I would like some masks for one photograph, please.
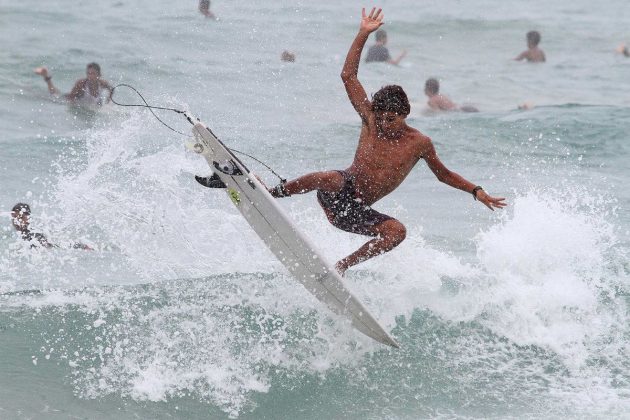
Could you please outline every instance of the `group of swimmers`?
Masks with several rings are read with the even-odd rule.
[[[435,111],[450,111],[479,112],[476,107],[469,105],[458,105],[449,98],[439,92],[440,88],[439,81],[435,78],[428,78],[425,83],[424,93],[428,98],[427,104],[430,110]],[[407,54],[407,50],[403,50],[397,58],[393,59],[390,54],[386,46],[388,39],[386,31],[380,28],[375,34],[375,44],[370,47],[365,60],[367,63],[374,62],[384,62],[395,65],[398,65]],[[528,48],[514,59],[518,61],[524,60],[537,63],[547,61],[544,52],[538,47],[541,37],[539,31],[529,31],[526,36]]]
[[[99,106],[110,101],[113,89],[111,85],[101,77],[101,69],[97,63],[89,63],[85,72],[87,77],[77,80],[70,93],[62,95],[52,82],[52,77],[46,67],[39,67],[35,69],[35,73],[42,76],[47,84],[50,94],[67,100],[73,103],[79,103]],[[427,105],[431,111],[450,111],[479,112],[476,107],[469,105],[458,105],[445,95],[440,93],[440,84],[437,78],[428,78],[425,83],[424,93],[428,98]],[[379,29],[375,34],[375,44],[370,46],[365,59],[366,63],[383,62],[397,66],[407,55],[407,51],[403,50],[396,58],[392,58],[387,47],[388,36],[385,30]],[[532,63],[542,63],[546,61],[546,56],[544,52],[539,46],[541,39],[541,34],[537,31],[529,31],[526,35],[527,49],[520,53],[514,60],[519,61],[525,60]],[[200,0],[199,9],[204,16],[215,19],[217,17],[209,11],[210,0]],[[285,62],[295,62],[296,54],[285,49],[281,54],[281,60]],[[622,44],[615,50],[626,57],[630,57],[630,52],[626,44]],[[528,109],[532,105],[524,104],[519,106],[519,109]]]

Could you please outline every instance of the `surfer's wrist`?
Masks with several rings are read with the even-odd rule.
[[[273,197],[277,198],[281,198],[290,196],[290,195],[286,189],[285,184],[286,186],[286,182],[281,182],[281,183],[274,187],[268,190]]]
[[[44,80],[47,82],[51,81],[52,77],[53,76],[46,76],[45,75]]]
[[[471,192],[471,193],[473,196],[474,200],[478,200],[477,195],[479,191],[483,191],[483,188],[480,186],[475,186]]]

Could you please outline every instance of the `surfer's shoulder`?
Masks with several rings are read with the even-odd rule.
[[[409,138],[413,141],[419,144],[430,143],[431,139],[427,136],[418,130],[410,126],[408,126],[407,133],[408,138]]]

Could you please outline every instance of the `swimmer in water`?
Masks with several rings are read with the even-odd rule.
[[[16,203],[11,210],[11,215],[12,225],[20,235],[21,239],[30,243],[31,248],[43,247],[46,248],[58,248],[59,246],[49,242],[44,234],[32,232],[30,229],[30,222],[31,210],[29,205],[25,203]],[[80,243],[74,243],[71,247],[76,249],[93,250],[92,248],[87,245]]]
[[[388,39],[386,31],[382,29],[375,32],[376,41],[375,45],[371,46],[368,50],[367,56],[365,60],[367,62],[386,62],[394,65],[398,65],[402,59],[406,56],[407,53],[405,49],[396,59],[392,59],[390,55],[389,51],[386,46]]]
[[[42,76],[46,82],[48,87],[49,93],[56,96],[61,97],[73,103],[81,102],[99,106],[110,101],[112,95],[113,89],[107,81],[101,78],[101,73],[100,66],[96,63],[91,63],[87,65],[86,72],[87,77],[76,81],[74,86],[70,93],[62,95],[60,91],[52,84],[52,77],[49,73],[47,67],[39,67],[34,70],[35,73]]]
[[[526,35],[528,49],[524,51],[515,58],[516,61],[520,61],[524,59],[529,62],[538,63],[546,61],[546,57],[544,53],[538,46],[542,37],[538,31],[529,31]]]
[[[429,99],[427,103],[430,109],[434,111],[451,111],[474,112],[478,112],[478,109],[473,106],[467,105],[459,106],[453,102],[446,96],[439,93],[440,86],[438,79],[430,78],[425,83],[425,87],[424,91]]]

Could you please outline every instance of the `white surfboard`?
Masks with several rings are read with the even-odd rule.
[[[344,283],[340,275],[321,255],[310,242],[297,228],[265,187],[225,145],[213,134],[211,130],[197,119],[187,115],[190,122],[194,124],[193,131],[196,141],[187,145],[190,149],[204,157],[213,171],[227,186],[226,190],[231,201],[235,205],[258,235],[272,252],[305,288],[334,312],[349,318],[356,329],[377,341],[390,346],[398,348],[398,344],[377,321]]]

